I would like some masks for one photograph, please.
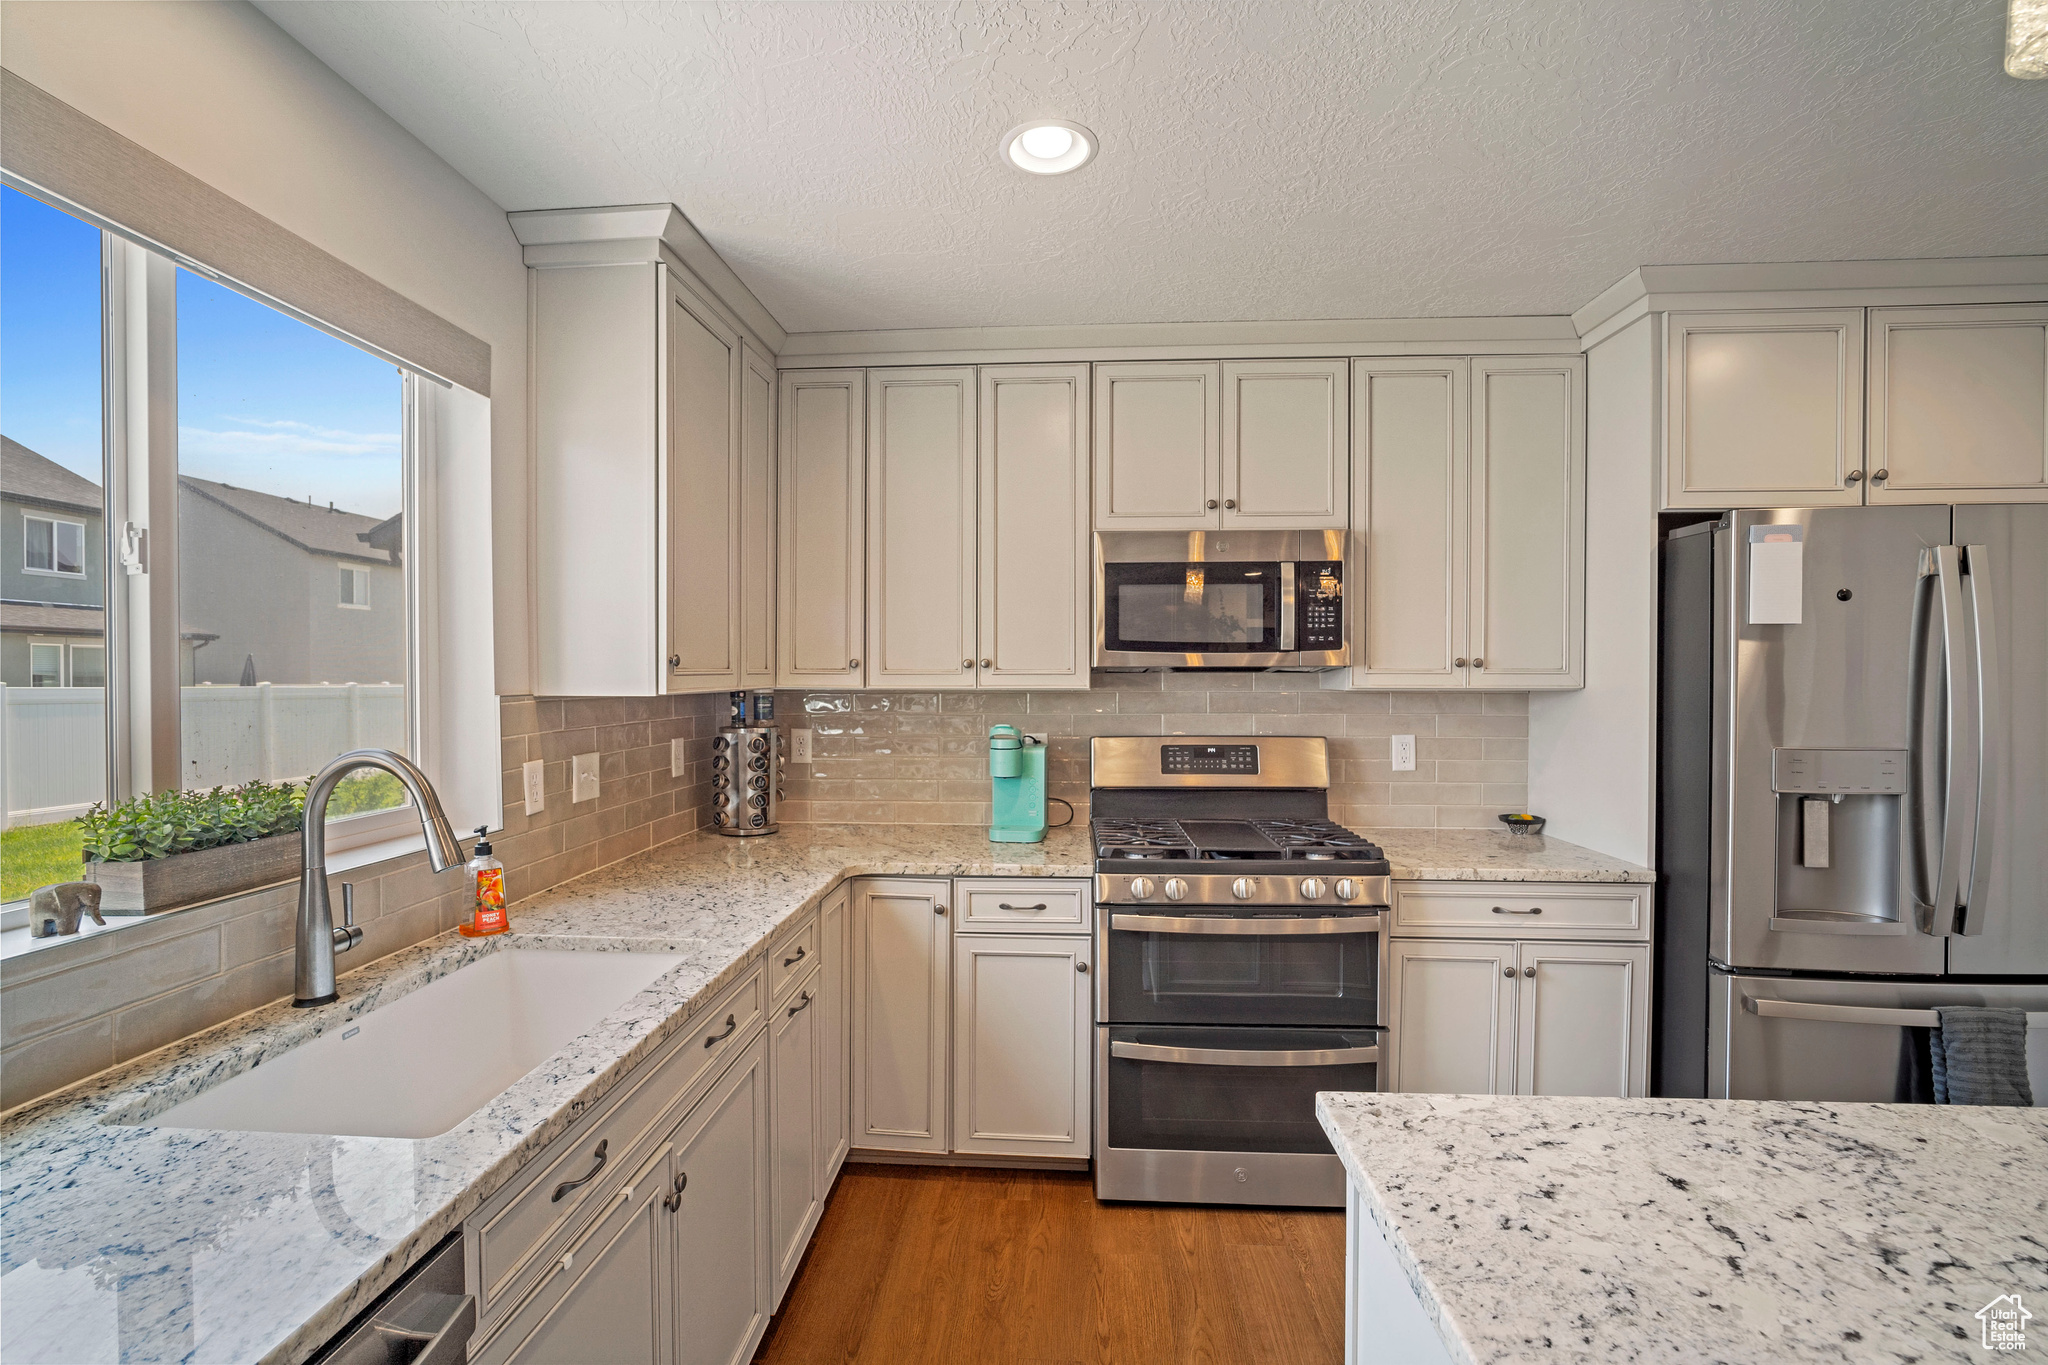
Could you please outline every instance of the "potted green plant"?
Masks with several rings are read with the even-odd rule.
[[[217,787],[208,792],[169,791],[133,798],[109,809],[97,802],[81,820],[87,880],[101,884],[103,913],[126,915],[146,914],[284,881],[294,875],[300,858],[305,787],[257,780],[234,788]]]

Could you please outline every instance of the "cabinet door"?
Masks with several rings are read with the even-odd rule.
[[[648,1158],[587,1232],[568,1248],[550,1273],[474,1356],[479,1365],[667,1365],[673,1324],[668,1296],[668,1252],[672,1231],[663,1201],[672,1191],[672,1151],[665,1142]]]
[[[1354,486],[1353,527],[1365,581],[1352,585],[1353,686],[1377,688],[1440,688],[1466,685],[1467,583],[1468,363],[1462,360],[1392,359],[1354,362],[1352,381]]]
[[[1583,685],[1584,527],[1583,359],[1571,357],[1477,359],[1471,365],[1473,411],[1470,498],[1471,587],[1468,686],[1494,689],[1569,688]]]
[[[777,513],[778,541],[777,683],[783,687],[860,686],[863,679],[866,521],[864,500],[865,374],[857,370],[789,371],[780,375],[779,454]]]
[[[743,345],[743,363],[740,373],[741,572],[740,577],[740,615],[741,621],[740,686],[770,688],[775,685],[776,527],[776,452],[773,436],[775,373],[772,360]]]
[[[1862,501],[1863,447],[1863,317],[1860,309],[1669,314],[1666,319],[1667,416],[1665,506],[1675,508],[1857,505]]]
[[[1095,524],[1098,530],[1166,530],[1215,529],[1221,526],[1221,366],[1215,362],[1142,362],[1094,366]]]
[[[875,878],[858,883],[853,902],[854,1030],[854,1147],[886,1150],[947,1152],[948,1028],[950,951],[948,882]]]
[[[1393,941],[1389,953],[1389,1017],[1392,1023],[1394,1057],[1387,1086],[1398,1093],[1514,1094],[1516,951],[1513,942]]]
[[[2011,502],[2048,500],[2048,306],[2033,304],[1942,308],[1914,307],[1871,310],[1868,412],[1869,502]]]
[[[672,1217],[672,1295],[677,1325],[675,1359],[682,1365],[744,1365],[766,1327],[772,1297],[768,1218],[768,1100],[765,1069],[767,1037],[761,1033],[683,1120],[671,1141],[677,1158]]]
[[[978,686],[1022,689],[1087,688],[1090,682],[1090,615],[1088,462],[1085,426],[1089,387],[1088,365],[985,366],[980,372],[980,465]]]
[[[820,973],[814,971],[790,996],[778,1002],[770,1023],[769,1079],[771,1088],[770,1243],[774,1257],[774,1300],[778,1304],[802,1256],[821,1207],[818,1106],[819,1019]]]
[[[975,673],[976,549],[975,372],[971,366],[868,371],[869,471],[868,687],[970,687]]]
[[[851,1045],[848,1014],[850,887],[844,884],[829,896],[820,911],[819,928],[820,958],[817,1012],[819,1101],[818,1108],[820,1171],[817,1187],[821,1199],[828,1194],[851,1146],[849,1068]]]
[[[1560,1096],[1639,1096],[1644,1094],[1647,1070],[1648,990],[1648,946],[1524,943],[1518,947],[1519,988],[1515,1093]]]
[[[668,394],[665,409],[668,486],[668,688],[682,692],[736,687],[739,681],[740,621],[741,508],[738,427],[740,349],[738,337],[671,277],[666,329]],[[602,556],[605,547],[593,543],[589,552]]]
[[[1347,364],[1341,360],[1231,361],[1222,365],[1222,525],[1226,528],[1295,529],[1343,526],[1349,516],[1349,402]]]
[[[954,1152],[1086,1158],[1090,1153],[1090,1050],[1092,1039],[1089,938],[962,934],[955,937],[954,1080]]]

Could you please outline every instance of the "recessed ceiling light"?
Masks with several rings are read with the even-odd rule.
[[[1060,120],[1040,119],[1019,125],[1004,136],[1001,143],[1001,156],[1016,168],[1035,174],[1050,175],[1072,171],[1087,163],[1096,151],[1096,141],[1092,132],[1077,124]]]

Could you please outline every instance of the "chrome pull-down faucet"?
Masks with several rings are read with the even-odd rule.
[[[325,864],[325,811],[333,791],[342,777],[359,768],[372,767],[390,773],[404,785],[421,817],[429,865],[440,872],[463,862],[462,846],[426,775],[406,757],[386,749],[361,749],[345,753],[330,762],[312,780],[305,803],[302,833],[303,860],[297,911],[294,1006],[313,1007],[337,1000],[335,956],[356,946],[363,936],[350,913],[348,926],[337,930],[333,924]],[[344,887],[344,902],[352,912],[352,887]]]

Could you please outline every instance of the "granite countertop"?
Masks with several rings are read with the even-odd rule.
[[[512,906],[513,933],[479,941],[446,934],[344,974],[337,1007],[305,1013],[279,1001],[20,1108],[0,1119],[0,1293],[0,1358],[10,1361],[303,1360],[464,1219],[761,953],[769,936],[853,875],[1089,877],[1093,867],[1084,829],[1054,831],[1043,845],[992,845],[978,826],[791,827],[759,841],[692,835]],[[423,1141],[149,1127],[147,1117],[485,955],[524,947],[677,952],[683,962],[449,1133]],[[1490,832],[1384,837],[1398,877],[1634,881],[1649,874],[1559,841],[1528,841]]]
[[[2048,1303],[2048,1113],[2022,1109],[1788,1102],[1411,1095],[1321,1094],[1316,1109],[1358,1191],[1361,1214],[1380,1228],[1455,1362],[1704,1362],[1977,1360],[1985,1357],[1977,1313],[2003,1294]]]

